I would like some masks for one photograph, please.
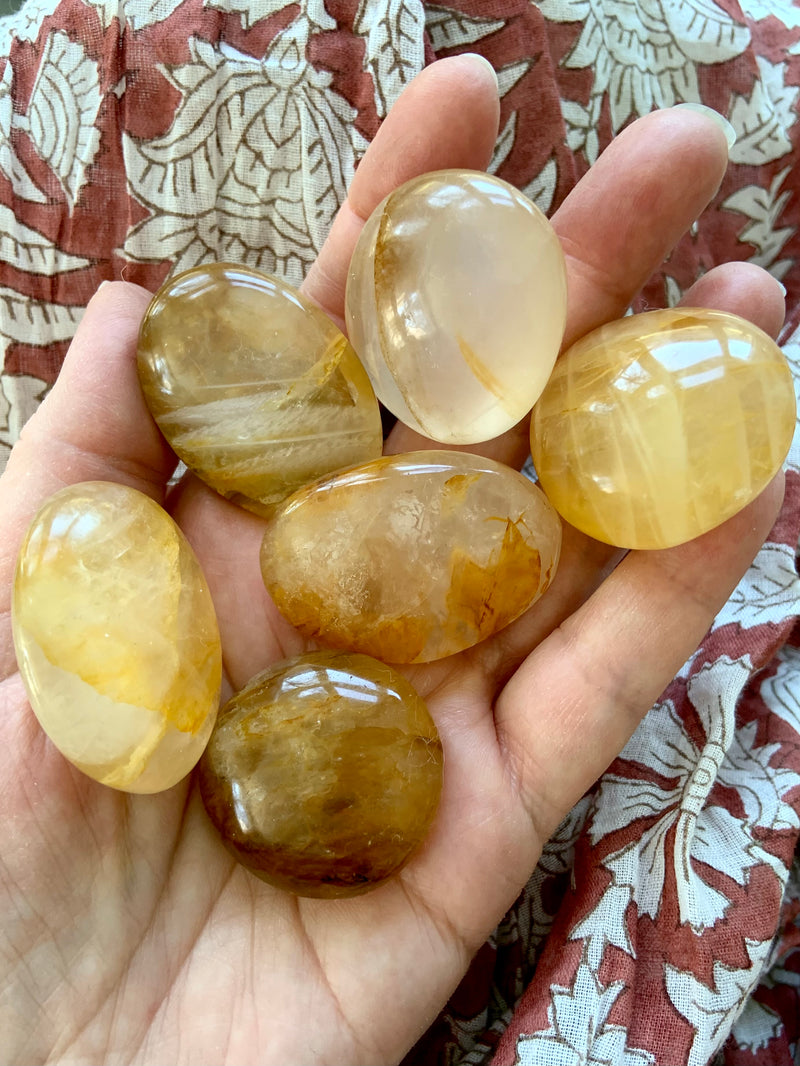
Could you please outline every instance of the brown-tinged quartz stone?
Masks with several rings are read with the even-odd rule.
[[[65,488],[47,500],[30,525],[19,554],[13,596],[13,632],[18,663],[33,708],[45,732],[68,760],[93,779],[126,792],[151,793],[171,787],[187,774],[199,759],[212,729],[218,705],[221,676],[221,650],[217,622],[208,587],[192,549],[173,520],[152,499],[125,485],[90,481]]]
[[[200,266],[169,279],[155,295],[147,311],[139,334],[138,369],[145,398],[162,433],[185,464],[220,494],[257,513],[264,513],[296,488],[328,472],[381,455],[382,433],[378,404],[366,374],[346,338],[322,312],[281,281],[242,266],[220,263]]]
[[[258,675],[223,707],[199,769],[200,790],[208,813],[230,851],[242,864],[267,882],[300,895],[319,897],[353,896],[376,886],[399,871],[426,836],[438,806],[442,783],[442,751],[436,728],[421,697],[396,670],[365,656],[320,651],[278,664]]]
[[[795,395],[787,361],[774,341],[754,325],[734,315],[714,310],[676,308],[627,317],[603,326],[581,339],[562,355],[531,417],[531,449],[541,486],[564,519],[593,538],[625,548],[658,549],[691,540],[730,518],[760,493],[777,472],[788,451],[795,426]]]
[[[372,655],[390,663],[429,662],[465,649],[492,635],[519,616],[547,589],[555,573],[561,542],[561,523],[542,492],[518,472],[492,460],[461,452],[424,451],[385,457],[318,482],[295,493],[271,518],[261,546],[261,567],[266,586],[282,614],[304,634],[329,645]]]

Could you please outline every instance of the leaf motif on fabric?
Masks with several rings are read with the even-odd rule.
[[[590,967],[597,971],[600,967],[606,948],[611,944],[634,959],[636,954],[628,932],[626,915],[629,904],[635,900],[639,864],[631,864],[629,851],[624,851],[604,861],[604,867],[610,872],[612,879],[610,886],[605,890],[596,906],[570,930],[569,940],[584,940],[584,955]],[[659,883],[663,885],[663,852],[654,852],[656,867],[647,869],[647,877],[654,873]],[[639,909],[644,913],[647,909],[647,904],[639,904]]]
[[[724,62],[743,53],[752,40],[747,24],[734,19],[714,0],[662,0],[661,7],[668,32],[674,41],[679,42],[681,50],[689,59],[700,64],[711,64]]]
[[[126,23],[126,13],[123,0],[82,0],[86,5],[95,11],[103,29],[107,30],[116,18],[119,23],[121,33]],[[138,17],[138,7],[128,14],[134,14]],[[129,19],[131,26],[134,26],[133,20]]]
[[[751,964],[747,969],[732,969],[716,961],[713,966],[713,982],[710,988],[697,979],[693,973],[680,970],[668,964],[665,968],[665,985],[668,996],[676,1009],[694,1028],[695,1034],[686,1064],[690,1066],[706,1066],[725,1041],[738,1014],[757,982],[770,947],[770,941],[757,942],[744,940]]]
[[[739,232],[739,242],[753,244],[757,250],[748,260],[766,269],[780,280],[793,265],[793,259],[778,259],[785,244],[796,233],[793,227],[778,227],[778,221],[792,194],[788,190],[781,192],[781,186],[792,170],[787,166],[775,176],[767,189],[758,185],[741,186],[722,203],[722,209],[738,212],[752,221]]]
[[[513,147],[516,136],[517,118],[517,112],[513,111],[509,116],[503,129],[498,135],[488,169],[490,173],[497,173],[508,157]],[[509,64],[496,71],[498,82],[498,92],[501,99],[521,80],[533,65],[533,60],[526,59]]]
[[[86,54],[82,45],[72,41],[62,30],[48,34],[31,96],[27,115],[19,117],[17,125],[28,134],[38,154],[48,165],[61,185],[71,214],[98,150],[100,134],[95,124],[102,97],[98,64]]]
[[[575,846],[584,828],[590,810],[591,796],[585,795],[574,806],[552,835],[544,847],[538,863],[520,898],[510,914],[515,918],[524,947],[525,957],[529,964],[533,963],[540,947],[551,930],[555,915],[543,906],[542,888],[545,883],[553,878],[569,874],[574,867]]]
[[[707,883],[696,863],[717,869],[739,884],[746,884],[751,868],[767,864],[782,881],[789,873],[752,833],[755,827],[779,830],[800,825],[791,805],[783,798],[797,785],[796,774],[772,765],[778,745],[756,746],[756,727],[735,728],[737,700],[752,674],[749,660],[722,657],[690,677],[686,691],[705,732],[705,744],[698,750],[672,703],[660,704],[651,710],[620,756],[632,769],[637,764],[657,773],[661,782],[629,773],[606,774],[601,781],[588,834],[594,845],[610,834],[631,827],[631,840],[602,860],[613,880],[598,904],[573,931],[570,938],[591,940],[592,962],[601,954],[606,939],[624,950],[624,909],[632,899],[640,914],[658,917],[669,863],[675,872],[680,920],[698,932],[715,924],[725,914],[730,902],[723,892]],[[738,792],[746,817],[734,818],[726,808],[708,802],[716,783]],[[668,841],[674,827],[674,843],[670,854]]]
[[[783,1021],[777,1013],[751,996],[746,1002],[742,1011],[731,1027],[730,1035],[739,1048],[748,1050],[752,1055],[766,1048],[770,1041],[779,1036],[783,1028]]]
[[[592,6],[590,0],[537,0],[537,6],[547,20],[562,23],[582,21],[589,15]]]
[[[606,986],[588,964],[582,959],[570,988],[557,985],[549,987],[551,1002],[548,1008],[548,1028],[520,1036],[517,1041],[515,1061],[522,1066],[539,1066],[543,1063],[557,1063],[561,1066],[603,1066],[612,1062],[617,1066],[652,1066],[656,1060],[649,1051],[627,1046],[627,1028],[609,1022],[608,1018],[612,1008],[625,987],[624,982],[616,981]]]
[[[790,0],[782,0],[778,3],[774,0],[740,0],[740,6],[744,14],[754,21],[759,21],[771,16],[777,16],[781,23],[789,29],[800,27],[800,8],[796,7]]]
[[[11,342],[25,344],[42,345],[71,340],[85,309],[81,307],[56,304],[31,299],[8,287],[0,287],[0,336]]]
[[[53,14],[62,0],[26,0],[20,10],[0,18],[0,55],[8,55],[12,40],[35,42],[39,36],[44,19]]]
[[[308,39],[318,25],[303,15],[275,37],[262,61],[223,44],[216,47],[195,37],[189,41],[191,62],[166,72],[171,82],[183,95],[170,128],[163,136],[145,142],[126,135],[123,142],[131,193],[151,210],[151,216],[129,231],[124,250],[130,258],[147,261],[174,260],[176,270],[219,259],[239,261],[299,283],[321,247],[366,143],[352,125],[356,114],[349,104],[330,88],[330,74],[316,70],[306,59]]]
[[[785,85],[786,63],[771,63],[763,56],[756,56],[758,74],[749,98],[735,93],[728,117],[737,134],[737,139],[730,151],[730,160],[734,163],[759,166],[774,161],[791,152],[790,130],[796,119],[795,107],[800,89],[796,85]]]
[[[503,28],[506,24],[504,20],[466,14],[462,11],[442,5],[428,4],[425,8],[425,19],[426,27],[434,52],[438,53],[445,49],[460,48],[473,45]]]
[[[125,8],[126,17],[132,29],[136,32],[146,27],[154,25],[168,18],[185,0],[178,0],[137,0],[137,4],[128,4]]]
[[[515,111],[510,114],[506,123],[498,135],[488,168],[489,173],[496,174],[508,157],[513,147],[516,135],[517,117],[517,112]]]
[[[353,25],[354,32],[365,40],[364,69],[372,74],[376,110],[379,117],[385,117],[404,88],[424,67],[425,13],[422,0],[361,0]]]
[[[11,449],[18,439],[22,428],[40,404],[49,387],[44,381],[30,375],[13,375],[0,373],[0,469],[4,466]]]
[[[9,207],[0,204],[0,262],[4,262],[28,273],[50,276],[90,266],[91,260],[66,253],[42,234],[20,221]]]
[[[794,549],[786,545],[767,542],[761,549],[746,573],[717,617],[715,625],[719,626],[733,621],[747,627],[768,623],[781,623],[797,616],[800,611],[800,579],[797,572]]]
[[[505,97],[534,66],[534,61],[531,59],[523,59],[506,65],[500,68],[496,71],[498,82],[498,92],[501,99]]]
[[[12,64],[8,62],[5,67],[0,85],[0,172],[10,181],[15,195],[22,200],[42,204],[47,203],[47,196],[35,183],[15,153],[11,141],[12,130],[19,127],[19,116],[14,112],[12,92],[13,72]]]
[[[278,13],[291,6],[289,0],[216,0],[203,0],[203,7],[212,9],[239,14],[244,29],[248,30],[257,22]],[[336,24],[323,10],[324,15],[329,24],[325,28],[334,29]],[[308,8],[310,4],[306,2],[301,6]],[[184,0],[177,0],[178,4]]]
[[[562,63],[567,69],[590,69],[594,80],[586,107],[567,100],[561,107],[568,127],[568,142],[573,150],[582,150],[591,163],[597,159],[596,137],[589,136],[597,127],[603,99],[608,101],[613,132],[618,132],[628,119],[680,102],[700,99],[697,66],[727,61],[743,53],[751,40],[747,26],[735,20],[712,0],[653,0],[646,4],[639,0],[600,0],[596,2],[546,0],[538,5],[546,18],[556,22],[583,22],[579,37]]]
[[[776,658],[777,665],[773,674],[762,681],[760,688],[761,697],[770,710],[800,734],[800,650],[787,643],[778,652]]]
[[[558,177],[556,158],[552,155],[540,172],[522,189],[523,193],[536,204],[539,209],[545,214],[549,214],[555,193]]]

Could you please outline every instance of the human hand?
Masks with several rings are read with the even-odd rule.
[[[26,526],[44,498],[66,484],[94,478],[125,482],[166,503],[193,544],[207,575],[219,617],[228,690],[237,689],[268,663],[303,650],[303,640],[277,615],[262,585],[258,564],[262,520],[225,502],[192,477],[165,495],[175,461],[144,407],[135,372],[135,337],[149,295],[129,285],[106,286],[89,306],[58,382],[15,449],[0,486],[5,535],[0,551],[2,608],[0,717],[0,889],[4,909],[0,1027],[9,1061],[389,1062],[399,1060],[438,1013],[477,950],[526,882],[554,826],[620,750],[640,719],[698,642],[767,534],[781,502],[780,482],[723,527],[687,545],[665,551],[620,554],[567,529],[559,575],[545,598],[507,630],[471,651],[406,672],[429,704],[446,749],[443,803],[429,840],[399,876],[367,896],[337,901],[298,899],[269,887],[235,864],[210,827],[191,779],[158,796],[129,796],[98,786],[67,764],[44,737],[28,705],[14,660],[9,611],[15,555]],[[567,254],[570,304],[566,342],[618,315],[715,192],[726,162],[724,138],[706,118],[684,111],[651,114],[618,138],[553,218]],[[484,65],[464,57],[435,64],[420,76],[393,110],[360,167],[333,230],[304,291],[341,323],[346,269],[362,220],[392,187],[417,173],[448,166],[485,167],[497,133],[496,88]],[[710,272],[687,295],[685,302],[736,311],[775,334],[783,314],[781,289],[761,271],[740,264]],[[524,426],[479,451],[519,465],[528,448]],[[391,452],[425,446],[421,438],[398,426],[387,443]]]

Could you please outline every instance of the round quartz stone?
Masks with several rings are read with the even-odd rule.
[[[200,766],[199,778],[202,797],[210,817],[232,854],[256,875],[278,887],[306,896],[331,897],[355,895],[378,885],[398,871],[424,839],[436,813],[442,786],[442,751],[436,728],[422,699],[403,677],[387,666],[365,656],[318,652],[280,663],[257,676],[223,708]]]
[[[739,317],[720,311],[680,308],[627,317],[594,330],[563,354],[531,418],[531,450],[542,488],[564,519],[593,538],[625,548],[664,548],[688,541],[719,525],[756,497],[776,474],[789,449],[795,425],[795,399],[790,371],[778,346],[761,330]]]
[[[305,635],[335,647],[361,652],[395,663],[425,662],[454,654],[490,636],[522,614],[547,589],[555,573],[561,542],[561,524],[543,493],[520,473],[492,460],[461,452],[424,451],[382,458],[299,490],[270,518],[261,548],[261,568],[266,586],[280,612]]]
[[[347,285],[346,313],[349,336],[369,374],[379,399],[403,422],[428,437],[443,443],[473,443],[499,436],[527,414],[546,383],[561,344],[566,314],[566,271],[560,244],[547,219],[529,200],[507,183],[485,173],[450,170],[419,176],[394,191],[376,208],[362,231],[353,256]]]
[[[152,793],[171,787],[193,768],[207,743],[217,711],[221,678],[220,637],[209,591],[192,549],[172,519],[151,498],[120,484],[90,482],[69,486],[48,499],[31,524],[20,550],[13,593],[13,634],[19,667],[33,708],[46,734],[69,761],[98,782],[129,792]]]
[[[168,280],[152,299],[141,328],[138,356],[139,375],[146,401],[162,433],[185,464],[218,493],[251,510],[263,514],[298,487],[325,473],[381,455],[382,429],[378,404],[367,376],[345,337],[319,309],[279,280],[241,266],[221,263],[197,267]]]

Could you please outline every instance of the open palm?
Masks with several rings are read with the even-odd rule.
[[[446,751],[443,803],[429,840],[400,876],[369,895],[345,901],[300,900],[265,885],[234,863],[209,825],[191,779],[159,796],[128,796],[99,786],[71,768],[44,738],[27,703],[12,652],[9,609],[14,560],[25,527],[43,499],[66,483],[94,479],[124,481],[163,501],[174,461],[143,405],[135,375],[135,339],[148,294],[130,285],[110,285],[92,300],[54,390],[27,428],[2,481],[0,692],[0,891],[3,909],[0,1026],[10,1061],[373,1063],[398,1060],[435,1018],[477,950],[527,881],[546,839],[569,808],[619,751],[647,709],[699,640],[769,531],[783,492],[778,482],[726,526],[684,547],[624,557],[567,529],[560,573],[546,598],[510,628],[474,650],[408,672],[437,722]],[[714,193],[725,167],[725,138],[706,117],[676,111],[652,114],[619,137],[553,219],[567,254],[570,302],[567,341],[620,313]],[[465,56],[433,65],[410,86],[371,145],[305,291],[340,322],[346,269],[363,218],[393,186],[417,173],[448,166],[485,167],[497,132],[498,94],[485,63]],[[303,650],[302,639],[278,616],[263,588],[257,563],[262,523],[188,478],[166,500],[204,566],[218,611],[228,692],[270,663]],[[713,271],[697,284],[686,302],[736,311],[775,333],[784,307],[778,286],[756,269],[739,265]],[[487,446],[485,453],[519,466],[527,450],[524,426]],[[405,427],[397,427],[386,445],[393,452],[426,445]]]

